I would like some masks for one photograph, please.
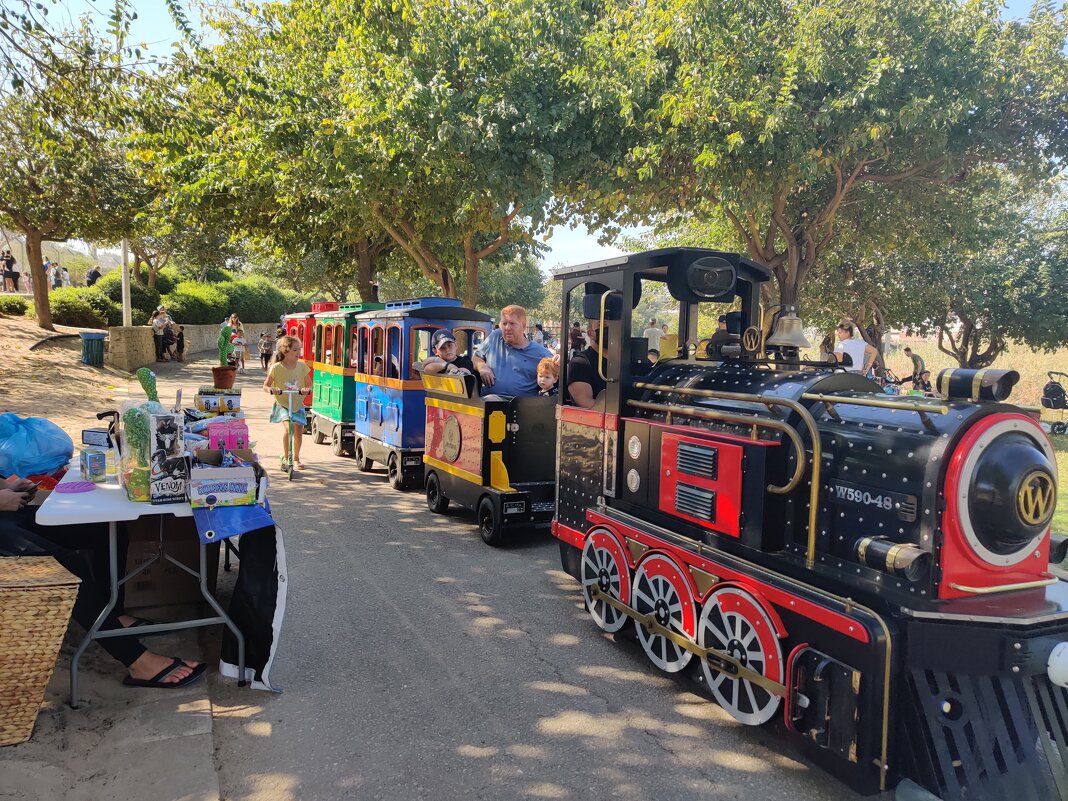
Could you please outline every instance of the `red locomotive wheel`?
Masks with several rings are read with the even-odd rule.
[[[736,587],[724,587],[710,593],[701,614],[698,629],[698,642],[703,647],[725,651],[751,670],[781,683],[783,679],[784,669],[781,647],[773,624],[763,607],[750,593]],[[761,725],[771,719],[779,708],[780,698],[748,680],[731,678],[727,673],[714,670],[705,659],[701,664],[708,687],[721,706],[739,722],[749,725]]]
[[[653,615],[658,623],[679,633],[692,641],[695,637],[697,618],[696,603],[689,585],[680,567],[670,557],[654,554],[640,562],[634,577],[631,606],[640,613]],[[683,670],[689,663],[694,654],[664,637],[653,634],[640,624],[636,623],[637,634],[644,650],[651,661],[664,672],[673,673]]]
[[[622,629],[628,620],[627,616],[601,600],[593,600],[592,588],[596,586],[603,592],[620,601],[627,602],[630,597],[630,573],[624,549],[615,537],[602,528],[590,533],[585,542],[582,555],[581,581],[586,608],[598,626],[606,632],[613,633]]]

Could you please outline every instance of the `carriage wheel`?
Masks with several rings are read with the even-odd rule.
[[[640,563],[634,576],[631,606],[640,613],[654,615],[658,623],[679,633],[692,640],[696,632],[697,611],[692,592],[680,568],[672,559],[655,553]],[[679,672],[689,664],[693,654],[664,637],[650,633],[645,627],[635,622],[639,640],[648,657],[660,669],[669,673]]]
[[[440,481],[436,473],[432,472],[428,476],[426,482],[426,494],[427,504],[430,511],[439,514],[444,513],[447,509],[449,505],[449,499],[443,494]]]
[[[389,482],[392,488],[397,490],[401,490],[405,488],[404,476],[401,467],[400,457],[394,452],[389,455],[387,462],[387,469]]]
[[[477,517],[479,532],[482,539],[487,545],[496,546],[502,544],[504,537],[503,522],[491,498],[487,496],[481,499],[477,511]]]
[[[615,537],[603,530],[596,530],[587,537],[582,553],[581,568],[581,580],[586,608],[598,626],[603,630],[611,633],[618,632],[628,620],[627,616],[602,600],[593,600],[592,589],[595,585],[603,592],[618,600],[626,602],[630,596],[630,574],[624,550]]]
[[[321,431],[319,423],[318,417],[312,417],[311,424],[311,433],[314,444],[319,445],[324,444],[326,440],[325,434]]]
[[[365,457],[362,441],[356,444],[355,451],[356,466],[358,471],[363,472],[368,472],[372,470],[373,461]]]
[[[698,627],[698,641],[701,646],[726,651],[748,668],[781,683],[784,669],[780,643],[772,622],[759,601],[746,591],[735,587],[725,587],[710,593],[702,611]],[[749,725],[761,725],[771,719],[779,708],[780,698],[748,680],[731,678],[728,674],[713,670],[705,659],[701,664],[708,687],[721,706],[739,722]]]
[[[341,426],[339,425],[334,427],[331,436],[331,441],[332,453],[336,456],[344,456],[346,452],[344,448],[341,433]]]

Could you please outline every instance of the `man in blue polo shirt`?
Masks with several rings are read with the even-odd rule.
[[[512,396],[536,396],[539,391],[537,383],[537,365],[542,358],[551,357],[552,353],[546,347],[526,339],[527,313],[523,306],[509,305],[502,309],[499,329],[492,332],[485,342],[476,349],[473,360],[475,368],[483,383],[482,394],[492,394]]]

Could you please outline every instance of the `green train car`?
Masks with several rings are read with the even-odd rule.
[[[383,309],[385,304],[372,302],[342,303],[337,310],[314,314],[314,335],[311,366],[313,371],[313,397],[308,419],[315,444],[331,443],[333,454],[340,456],[353,453],[355,401],[356,386],[354,382],[356,351],[355,316],[363,312]]]

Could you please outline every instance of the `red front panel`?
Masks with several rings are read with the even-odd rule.
[[[739,538],[742,492],[742,461],[745,450],[739,445],[709,439],[666,433],[662,436],[659,510],[729,536]],[[700,452],[702,459],[714,459],[714,469],[687,471],[687,453],[695,450]],[[711,519],[696,515],[697,508],[707,504],[711,511]],[[680,460],[680,447],[684,453]]]
[[[483,417],[476,413],[469,414],[427,404],[426,408],[425,455],[448,465],[453,470],[465,473],[468,480],[481,482],[482,434]],[[478,412],[477,407],[473,407],[473,412]]]

